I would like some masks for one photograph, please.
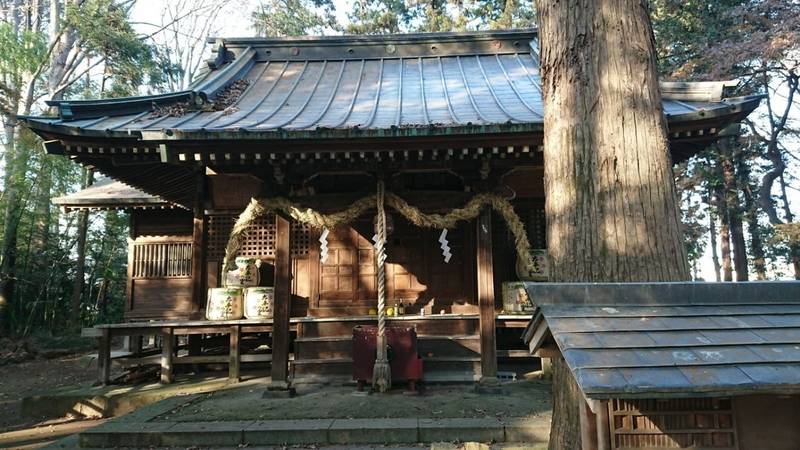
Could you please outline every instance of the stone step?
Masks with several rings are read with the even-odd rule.
[[[104,448],[125,446],[148,447],[195,447],[199,442],[205,446],[226,447],[327,444],[332,445],[395,444],[411,444],[441,442],[494,442],[525,443],[527,448],[545,449],[549,439],[549,418],[506,418],[502,421],[492,417],[482,418],[409,418],[371,419],[325,419],[211,422],[136,422],[116,420],[80,433],[78,441],[83,448]]]

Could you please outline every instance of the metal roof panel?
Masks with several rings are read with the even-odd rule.
[[[323,128],[342,130],[394,130],[406,128],[426,129],[478,125],[507,127],[511,124],[542,125],[544,112],[538,63],[530,41],[536,34],[535,29],[514,32],[479,32],[459,34],[421,34],[377,37],[341,36],[335,38],[249,39],[226,39],[218,41],[210,74],[186,92],[109,100],[56,102],[65,121],[52,122],[45,118],[27,118],[32,126],[47,124],[60,129],[117,136],[113,132],[172,132],[164,136],[183,136],[200,131],[213,133],[238,132],[241,127],[256,132],[284,130],[313,131]],[[698,90],[692,83],[673,85],[663,99],[663,107],[669,121],[703,120],[720,115],[731,115],[756,106],[759,100],[755,98],[721,101],[723,89],[714,83],[705,83],[699,91],[707,94],[702,101],[690,102],[680,93]],[[219,98],[227,99],[226,90],[238,80],[247,80],[250,84],[224,113],[216,110]],[[718,95],[717,101],[708,101],[707,93]],[[161,111],[170,110],[166,117]]]

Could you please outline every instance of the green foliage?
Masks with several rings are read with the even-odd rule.
[[[740,0],[716,0],[712,1],[694,0],[650,0],[651,14],[659,59],[660,71],[668,76],[683,79],[702,76],[711,72],[715,61],[707,59],[707,52],[711,45],[727,37],[733,24],[730,18],[730,13],[744,2]]]
[[[350,22],[345,30],[351,34],[384,34],[397,33],[406,28],[413,18],[413,14],[404,0],[359,0],[353,3],[353,9],[349,16]]]
[[[253,26],[257,34],[263,36],[296,36],[312,34],[323,34],[326,29],[337,30],[338,26],[334,14],[334,8],[332,0],[268,0],[262,3],[252,15]]]
[[[113,0],[86,0],[82,2],[68,4],[66,9],[65,26],[75,30],[82,43],[82,49],[88,56],[105,58],[106,70],[100,87],[105,88],[105,80],[111,80],[111,85],[103,91],[105,96],[116,97],[136,94],[141,86],[146,83],[157,89],[166,82],[166,73],[170,70],[174,70],[167,58],[145,42],[136,34],[128,20],[127,12]]]
[[[800,46],[800,2],[781,0],[650,0],[651,12],[657,47],[661,72],[667,76],[683,79],[721,79],[747,75],[754,69],[770,61],[779,62],[787,58],[797,59],[796,51]]]
[[[0,22],[0,57],[0,74],[8,85],[18,85],[21,81],[22,74],[35,72],[40,65],[45,61],[47,49],[46,39],[41,33],[26,30],[16,33],[12,25],[5,22]]]
[[[534,6],[534,2],[521,0],[475,0],[472,5],[468,10],[468,15],[470,19],[477,22],[476,28],[481,29],[502,29],[529,28],[537,26],[537,18]]]
[[[398,0],[360,0],[353,3],[353,9],[349,15],[350,23],[345,30],[352,34],[383,34],[405,32],[422,32],[461,31],[473,29],[503,29],[536,27],[536,16],[533,2],[524,2],[517,0],[425,0],[414,2]]]

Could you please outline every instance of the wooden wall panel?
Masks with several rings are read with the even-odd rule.
[[[528,167],[520,167],[515,169],[503,177],[502,183],[514,193],[514,197],[519,198],[544,198],[544,166],[530,166]]]
[[[609,421],[612,449],[628,450],[633,449],[689,448],[700,450],[739,450],[735,417],[731,398],[676,398],[674,399],[647,399],[625,400],[614,399],[609,402]]]
[[[143,236],[192,235],[193,220],[191,212],[181,209],[166,209],[152,210],[149,209],[145,210],[134,210],[132,213],[132,238]]]
[[[258,197],[262,189],[262,183],[260,179],[253,175],[245,174],[217,174],[208,176],[210,191],[210,196],[214,209],[224,209],[243,210],[248,204],[253,197]]]
[[[130,319],[155,318],[187,318],[191,316],[193,303],[192,296],[192,281],[190,277],[184,278],[158,279],[132,279],[132,286],[131,309],[126,312],[126,318]]]

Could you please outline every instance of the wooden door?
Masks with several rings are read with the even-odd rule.
[[[377,296],[376,291],[374,251],[371,243],[365,235],[364,226],[348,227],[335,228],[328,236],[328,256],[325,262],[320,263],[320,283],[318,308],[330,307],[357,306],[372,305]]]

